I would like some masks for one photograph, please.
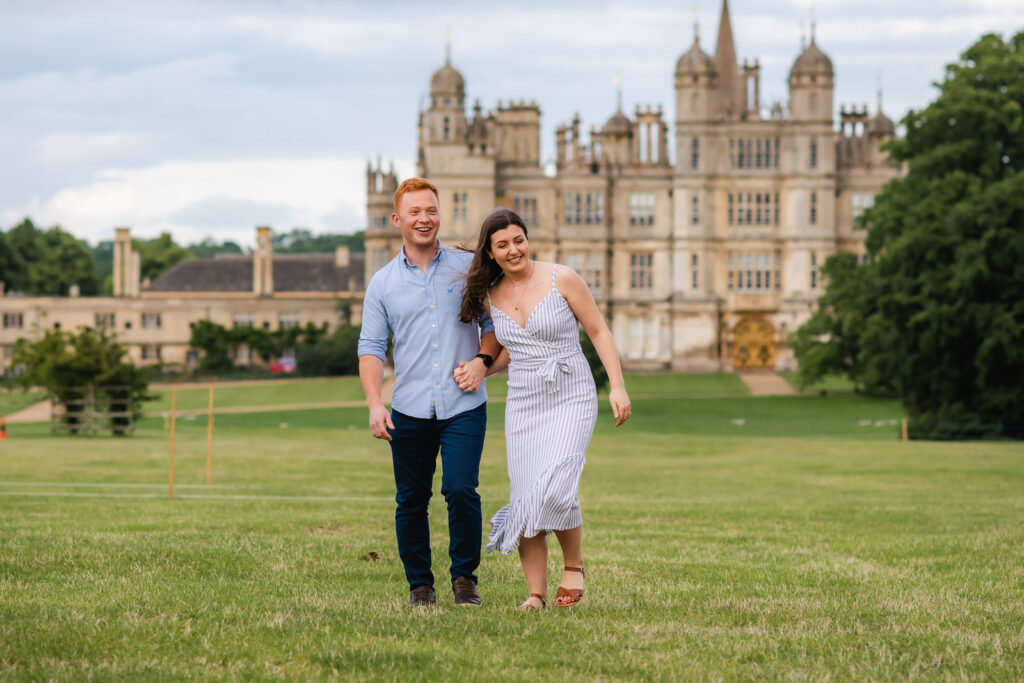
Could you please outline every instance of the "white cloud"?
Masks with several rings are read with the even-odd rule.
[[[141,151],[155,148],[159,143],[161,136],[131,131],[119,131],[99,133],[88,133],[69,131],[58,131],[47,134],[35,143],[37,158],[45,164],[65,164],[98,159],[103,159],[128,154],[136,154]]]
[[[412,34],[402,23],[380,19],[374,20],[316,18],[297,16],[267,15],[248,15],[228,18],[225,22],[225,30],[276,42],[324,56],[369,56],[368,51],[386,41],[404,36],[408,37]]]
[[[280,230],[302,225],[317,231],[332,231],[362,227],[362,225],[329,225],[327,220],[329,216],[346,215],[361,219],[365,216],[365,160],[346,158],[278,158],[270,159],[166,163],[139,169],[108,169],[100,171],[88,185],[67,188],[46,199],[37,199],[24,206],[4,212],[3,220],[9,224],[28,214],[41,225],[61,224],[78,236],[93,241],[110,239],[115,226],[129,226],[137,236],[147,237],[170,230],[179,242],[191,242],[208,236],[251,243],[254,226],[227,223],[217,226],[183,225],[168,217],[204,202],[228,200],[286,207],[289,213],[286,223],[274,226]],[[404,177],[410,174],[412,164],[400,163]]]

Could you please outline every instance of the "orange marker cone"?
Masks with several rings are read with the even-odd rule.
[[[8,440],[7,439],[6,422],[4,418],[0,418],[0,441]]]

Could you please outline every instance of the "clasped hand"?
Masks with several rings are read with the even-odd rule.
[[[468,362],[464,361],[460,362],[458,366],[453,373],[454,378],[460,389],[468,393],[473,393],[477,391],[486,374],[486,367],[481,359],[474,359]]]

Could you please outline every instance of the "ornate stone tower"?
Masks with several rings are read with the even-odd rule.
[[[451,143],[464,144],[466,134],[465,95],[465,85],[463,75],[451,65],[450,46],[446,52],[446,62],[431,78],[429,106],[423,117],[423,134],[426,144]]]
[[[831,59],[816,46],[813,23],[810,44],[806,47],[794,63],[789,74],[789,107],[791,121],[798,122],[828,123],[831,127],[833,106],[834,70]]]

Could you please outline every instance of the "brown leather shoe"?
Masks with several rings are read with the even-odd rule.
[[[436,601],[434,588],[427,586],[418,586],[410,591],[409,602],[411,606],[433,606]]]
[[[452,586],[455,604],[459,606],[481,606],[482,602],[477,590],[476,584],[471,578],[465,577],[456,577],[452,582]]]

